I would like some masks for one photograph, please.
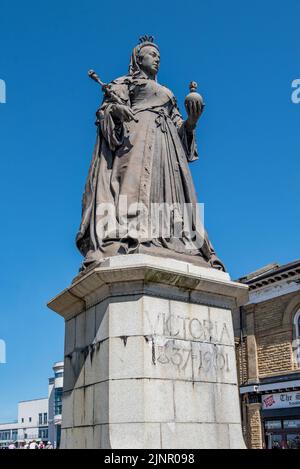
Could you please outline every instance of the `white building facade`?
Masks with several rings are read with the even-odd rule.
[[[54,377],[49,379],[48,405],[49,419],[48,425],[49,431],[49,441],[51,441],[54,447],[59,447],[60,443],[61,432],[62,410],[62,402],[63,384],[64,362],[57,362],[53,367],[54,373]]]
[[[6,447],[10,444],[16,441],[19,447],[21,443],[28,442],[33,440],[46,442],[51,441],[54,448],[59,447],[60,441],[62,405],[63,371],[63,362],[58,362],[53,365],[54,377],[49,378],[48,393],[48,397],[34,400],[22,401],[18,403],[18,418],[16,422],[10,423],[4,423],[0,424],[0,448]]]
[[[48,440],[48,398],[39,399],[27,401],[23,401],[18,404],[18,441],[29,441],[41,439],[42,440]]]

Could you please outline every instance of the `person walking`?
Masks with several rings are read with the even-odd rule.
[[[34,440],[30,443],[29,448],[30,449],[38,449],[38,446],[35,440]]]

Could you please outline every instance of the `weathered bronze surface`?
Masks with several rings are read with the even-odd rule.
[[[128,74],[114,80],[108,84],[104,84],[93,70],[89,72],[90,77],[100,84],[104,92],[103,102],[97,112],[97,139],[83,197],[82,221],[76,240],[78,248],[85,258],[82,269],[100,262],[105,258],[116,255],[135,253],[147,253],[158,256],[170,257],[224,270],[223,264],[217,257],[207,235],[197,217],[197,199],[188,163],[198,159],[195,135],[195,128],[204,108],[204,104],[200,95],[196,92],[197,84],[193,81],[190,86],[190,93],[184,102],[188,116],[185,122],[178,109],[175,97],[171,91],[157,82],[157,75],[160,63],[159,49],[151,37],[143,37],[132,52]],[[156,224],[154,214],[156,206],[173,207],[170,217],[162,218],[163,229],[154,235],[149,230],[149,223]],[[186,206],[191,207],[188,218],[189,229],[185,228],[178,233],[178,227],[183,227],[184,211]],[[147,215],[141,218],[140,206],[145,208]],[[113,222],[122,227],[116,234]],[[114,207],[106,212],[103,207]],[[136,230],[132,230],[132,226],[136,226]]]

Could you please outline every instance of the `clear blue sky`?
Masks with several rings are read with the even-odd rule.
[[[282,1],[196,0],[113,1],[87,0],[15,1],[1,0],[0,23],[0,76],[7,84],[7,104],[0,104],[1,302],[0,338],[7,342],[7,365],[0,365],[0,420],[15,418],[17,401],[46,395],[52,362],[63,358],[63,320],[45,307],[47,301],[67,286],[77,272],[81,258],[74,245],[74,238],[80,221],[82,192],[95,139],[94,113],[101,99],[97,86],[87,78],[87,69],[94,68],[105,82],[126,73],[130,54],[140,35],[153,34],[161,49],[162,62],[159,81],[173,90],[182,109],[189,82],[196,79],[207,106],[198,128],[200,160],[191,166],[200,202],[205,202],[206,227],[218,253],[234,278],[273,261],[284,263],[299,258],[300,207],[299,182],[300,105],[291,103],[291,81],[300,77],[299,56],[299,0]]]

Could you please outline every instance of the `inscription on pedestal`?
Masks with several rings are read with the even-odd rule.
[[[202,371],[207,372],[212,370],[230,372],[229,354],[227,353],[221,348],[216,347],[211,350],[205,350],[205,346],[199,343],[193,343],[187,344],[181,341],[166,341],[165,345],[159,345],[155,344],[156,352],[156,362],[162,365],[168,365],[173,366],[182,371],[186,370],[189,364],[192,364],[194,370],[197,370],[199,375]]]
[[[152,333],[148,340],[149,344],[152,348],[152,365],[159,366],[172,370],[183,379],[194,380],[200,379],[204,376],[211,379],[212,381],[216,381],[220,378],[226,380],[233,369],[234,357],[232,347],[232,341],[228,323],[224,320],[212,320],[208,318],[208,312],[199,311],[198,316],[189,316],[182,314],[175,314],[162,312],[155,315],[145,311],[145,317],[146,317]]]
[[[151,327],[153,335],[159,335],[169,337],[176,339],[188,340],[205,342],[217,344],[231,344],[230,333],[229,335],[228,327],[226,322],[214,321],[207,319],[203,319],[195,317],[190,318],[185,316],[163,313],[158,313],[154,320],[147,311],[145,313]]]

